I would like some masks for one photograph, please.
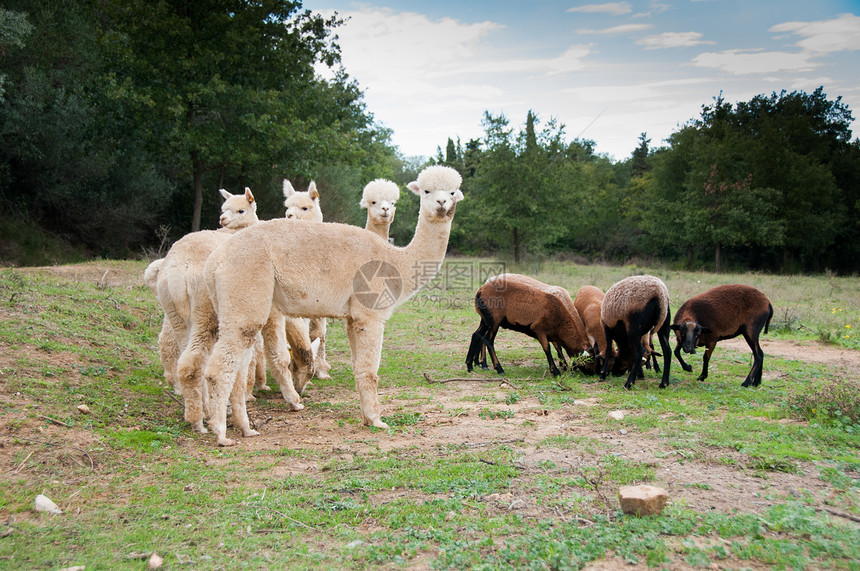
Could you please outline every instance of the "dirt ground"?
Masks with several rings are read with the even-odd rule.
[[[733,466],[723,462],[730,453],[724,449],[702,450],[696,459],[686,457],[652,434],[638,433],[634,425],[619,420],[617,426],[592,425],[587,410],[601,404],[599,398],[584,399],[560,410],[546,410],[534,398],[524,398],[510,407],[515,413],[512,419],[482,418],[481,409],[502,407],[489,405],[511,392],[494,382],[458,381],[408,391],[411,399],[403,400],[403,389],[391,390],[382,384],[379,390],[384,415],[390,415],[402,405],[411,413],[421,412],[420,430],[374,432],[354,421],[359,417],[357,396],[352,386],[318,387],[312,382],[302,397],[308,406],[300,412],[287,412],[277,391],[262,394],[248,406],[250,417],[261,436],[240,439],[239,447],[251,450],[272,450],[285,447],[319,451],[322,461],[300,458],[271,467],[272,478],[296,474],[310,474],[330,468],[332,459],[350,460],[356,455],[379,450],[397,450],[403,455],[427,456],[451,454],[469,450],[480,460],[487,447],[507,442],[513,451],[510,461],[523,478],[545,472],[551,465],[576,472],[580,466],[595,466],[598,458],[575,448],[561,450],[539,446],[545,438],[562,435],[586,438],[600,443],[597,456],[607,454],[655,467],[657,484],[670,493],[670,502],[680,502],[695,510],[758,512],[792,495],[808,492],[820,509],[824,509],[828,488],[814,465],[801,463],[802,474],[768,472],[766,479],[743,467],[743,461]],[[860,352],[824,346],[818,343],[764,339],[762,345],[766,355],[764,384],[768,384],[767,356],[821,363],[856,371],[860,361]],[[86,466],[94,457],[81,451],[98,447],[97,436],[90,432],[31,420],[15,430],[15,436],[66,443],[66,452],[75,462]],[[515,510],[524,517],[558,517],[551,507],[537,503],[534,492],[528,485],[486,498],[492,508],[501,512]],[[130,278],[113,270],[57,268],[64,277],[112,286],[127,285]],[[0,438],[0,470],[13,473],[21,469],[20,446],[8,438]],[[183,444],[191,455],[217,463],[211,451],[215,444],[211,435],[197,435]],[[741,338],[719,343],[714,359],[722,352],[733,351],[748,355],[749,349]],[[0,372],[18,357],[0,352]],[[20,396],[0,391],[0,398],[22,405]],[[165,399],[173,414],[181,415],[180,404]],[[10,418],[0,421],[0,435],[7,434]],[[327,408],[324,403],[346,403],[346,407]],[[61,454],[60,449],[45,449],[40,454]],[[485,398],[484,402],[463,399],[470,396]],[[404,490],[390,493],[405,496],[412,492]],[[614,498],[615,490],[606,490],[607,497]],[[684,422],[695,423],[697,419],[687,418]],[[630,416],[636,411],[621,411]]]

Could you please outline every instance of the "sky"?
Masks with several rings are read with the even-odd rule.
[[[811,93],[821,85],[829,101],[841,97],[856,118],[860,113],[860,0],[680,0],[600,2],[569,0],[424,0],[375,0],[368,2],[344,0],[312,0],[303,2],[304,8],[328,15],[336,11],[347,22],[336,30],[344,69],[364,92],[364,101],[377,122],[392,130],[392,141],[404,156],[433,156],[451,140],[465,142],[483,137],[483,114],[504,115],[516,132],[522,131],[528,111],[534,112],[544,126],[551,118],[562,124],[568,141],[578,138],[595,141],[595,151],[618,161],[628,159],[644,132],[653,148],[666,144],[665,139],[687,122],[699,117],[703,105],[711,105],[720,94],[729,103],[748,101],[756,95],[798,91]],[[856,139],[860,122],[851,123]]]

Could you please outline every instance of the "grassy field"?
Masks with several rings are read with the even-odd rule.
[[[493,382],[494,372],[465,372],[467,342],[478,321],[471,304],[475,288],[504,265],[490,260],[448,260],[438,280],[397,311],[386,328],[379,389],[387,432],[361,426],[344,329],[340,322],[329,323],[330,381],[313,380],[303,396],[305,410],[289,413],[277,391],[259,393],[248,409],[260,435],[231,448],[217,448],[211,435],[193,435],[182,419],[182,405],[163,382],[156,347],[162,314],[141,278],[146,262],[104,262],[36,269],[0,269],[0,569],[142,569],[155,552],[169,569],[461,569],[708,569],[860,569],[860,384],[860,283],[857,278],[713,274],[548,262],[531,267],[506,268],[576,291],[584,283],[606,288],[625,276],[648,272],[666,281],[674,309],[690,296],[722,283],[748,283],[765,291],[776,310],[765,345],[764,378],[760,389],[739,387],[752,362],[744,345],[718,344],[706,383],[696,383],[702,352],[692,357],[693,374],[672,364],[669,387],[662,390],[653,371],[626,392],[623,378],[598,379],[571,372],[552,379],[536,341],[503,331],[496,342],[508,383]],[[660,486],[670,493],[669,503],[660,517],[640,518],[623,515],[617,502],[618,487],[640,482]],[[64,512],[59,516],[34,511],[37,494],[49,496]]]

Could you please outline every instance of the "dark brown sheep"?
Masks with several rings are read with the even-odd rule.
[[[474,365],[479,363],[479,353],[486,347],[490,354],[495,370],[501,374],[505,373],[495,353],[494,340],[500,327],[520,332],[537,339],[544,351],[552,374],[559,376],[560,372],[553,359],[549,344],[555,344],[563,365],[565,361],[560,349],[564,349],[571,358],[590,351],[593,343],[586,334],[584,326],[566,290],[557,286],[552,286],[521,274],[505,274],[489,279],[477,292],[475,298],[475,310],[481,317],[481,322],[477,330],[473,333],[466,360],[467,368],[470,372]],[[592,365],[580,365],[581,369],[588,370]],[[486,369],[486,361],[481,365]]]
[[[738,284],[731,284],[716,287],[689,299],[677,310],[672,327],[678,340],[674,353],[683,369],[690,373],[693,368],[682,359],[681,350],[692,355],[697,347],[706,347],[703,359],[703,368],[698,380],[703,381],[708,377],[708,363],[717,342],[743,335],[754,356],[753,366],[741,386],[759,386],[761,382],[764,354],[759,342],[759,336],[763,329],[766,334],[773,314],[773,308],[766,295],[754,287]]]
[[[628,389],[632,388],[637,378],[642,376],[642,364],[645,351],[643,336],[647,337],[651,333],[656,332],[663,352],[664,364],[660,389],[668,386],[669,369],[671,356],[668,338],[670,315],[668,290],[662,280],[653,276],[642,275],[626,278],[616,283],[606,292],[601,309],[601,317],[608,346],[613,342],[618,346],[616,360],[621,362],[615,366],[630,372],[624,386]],[[609,370],[608,361],[604,361],[600,378],[604,381]]]

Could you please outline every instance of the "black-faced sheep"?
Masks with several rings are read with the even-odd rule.
[[[671,316],[668,291],[662,280],[653,276],[643,275],[629,277],[616,283],[606,292],[601,309],[601,317],[608,346],[614,341],[618,347],[616,359],[621,362],[615,366],[630,371],[624,387],[628,389],[632,388],[636,379],[642,375],[642,365],[645,349],[642,338],[655,331],[663,351],[664,365],[660,387],[665,388],[668,384],[669,371],[671,355],[668,339]],[[604,361],[600,379],[605,380],[608,370],[608,361]]]
[[[706,348],[703,358],[703,368],[698,380],[703,381],[708,377],[708,363],[717,342],[742,335],[748,344],[754,356],[753,366],[741,386],[758,386],[761,382],[764,354],[759,342],[759,335],[763,329],[766,334],[773,314],[773,308],[767,297],[759,290],[751,286],[736,284],[730,284],[716,287],[687,300],[677,311],[672,328],[676,332],[677,344],[674,353],[683,369],[690,373],[693,368],[681,358],[681,348],[687,353],[694,353],[697,346]]]
[[[587,335],[583,324],[566,290],[557,286],[552,286],[529,277],[517,274],[504,274],[490,279],[477,291],[475,298],[475,310],[481,317],[481,324],[473,334],[466,360],[467,368],[470,372],[474,364],[478,363],[479,354],[486,345],[495,369],[500,374],[505,373],[495,353],[494,340],[500,327],[520,332],[537,339],[544,351],[552,374],[559,375],[560,371],[553,360],[550,345],[561,346],[571,358],[591,352],[593,342]],[[579,365],[580,369],[588,371],[589,365]]]

